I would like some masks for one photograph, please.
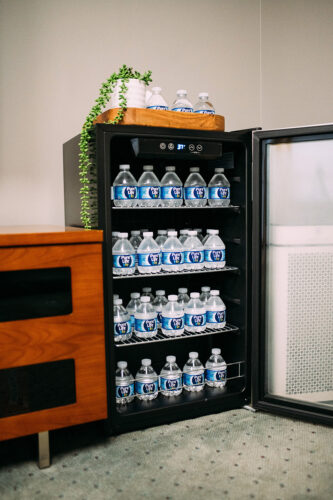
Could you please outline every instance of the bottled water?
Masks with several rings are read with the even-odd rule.
[[[199,293],[193,291],[190,295],[190,301],[186,304],[184,309],[185,315],[185,331],[198,333],[204,331],[206,327],[206,312],[205,308],[199,298]]]
[[[134,231],[136,230],[132,231],[131,232],[131,236],[129,240],[133,247],[136,253],[136,266],[137,268],[138,260],[137,250],[142,240],[142,239],[140,235],[140,231]]]
[[[189,352],[189,359],[184,366],[183,371],[183,385],[184,389],[191,392],[195,392],[200,391],[204,389],[204,380],[205,372],[204,368],[202,364],[198,358],[198,352]]]
[[[165,296],[165,290],[157,290],[156,292],[156,296],[152,303],[153,306],[157,314],[157,322],[158,328],[161,328],[162,322],[162,312],[163,306],[167,304],[167,300]]]
[[[199,167],[190,167],[190,173],[184,185],[184,193],[185,205],[189,207],[202,207],[206,205],[207,201],[207,189],[206,184],[199,172]]]
[[[210,287],[206,286],[202,286],[204,287],[201,287],[201,292],[200,299],[205,308],[206,308],[207,303],[210,297]]]
[[[113,274],[118,275],[129,275],[134,274],[135,270],[135,251],[128,239],[128,233],[119,233],[119,239],[115,244],[112,250],[113,258]]]
[[[186,229],[181,229],[179,233],[180,233],[179,241],[180,241],[183,246],[186,240],[188,236],[188,231],[190,230]]]
[[[181,89],[176,92],[177,97],[174,102],[172,106],[172,111],[185,112],[193,112],[193,106],[189,100],[187,98],[187,90],[186,90]]]
[[[209,100],[209,94],[205,92],[201,92],[198,96],[198,101],[195,105],[194,107],[194,111],[195,113],[204,114],[215,114],[215,110],[213,106]]]
[[[210,206],[220,206],[225,207],[230,204],[230,184],[225,175],[224,174],[224,168],[215,168],[215,173],[211,179],[208,185],[208,202]]]
[[[184,310],[186,304],[190,301],[190,298],[187,293],[189,289],[185,288],[179,288],[178,291],[178,300],[177,298],[178,303],[183,307]]]
[[[144,232],[143,234],[144,238],[137,250],[138,262],[138,269],[139,273],[143,274],[152,273],[157,273],[161,271],[161,253],[159,245],[153,240],[153,232]]]
[[[134,207],[137,202],[137,182],[133,176],[130,171],[130,165],[120,165],[119,167],[120,171],[114,180],[113,189],[114,205],[117,207]]]
[[[181,181],[175,171],[175,166],[166,166],[166,172],[161,181],[161,206],[166,207],[178,207],[182,205],[183,201],[183,186]]]
[[[127,306],[127,311],[130,316],[131,328],[132,332],[134,332],[135,318],[135,313],[139,307],[140,305],[140,293],[134,292],[130,294],[131,298]]]
[[[158,230],[158,235],[156,239],[155,240],[158,245],[159,245],[161,249],[163,245],[167,239],[167,231],[165,230]]]
[[[194,232],[195,231],[197,232],[197,236],[201,243],[202,243],[203,239],[202,228],[194,228]]]
[[[220,329],[226,327],[226,306],[222,300],[219,296],[220,292],[217,290],[211,290],[210,294],[210,298],[206,304],[206,322],[208,328],[216,329]]]
[[[126,361],[120,361],[117,363],[116,378],[116,404],[124,404],[129,403],[133,400],[135,395],[134,386],[134,380],[132,375],[128,369]]]
[[[140,177],[138,181],[138,207],[155,207],[159,206],[160,200],[160,183],[153,171],[153,165],[147,165],[143,167],[143,173]]]
[[[168,110],[168,106],[164,98],[162,97],[161,92],[162,89],[159,87],[154,87],[150,90],[152,90],[152,94],[147,103],[146,107],[147,109],[160,110]]]
[[[211,387],[217,387],[222,388],[226,385],[227,371],[227,366],[221,354],[221,349],[217,348],[212,348],[212,353],[205,365],[206,371],[205,369],[205,374],[206,384]]]
[[[119,232],[112,232],[112,248],[114,245],[118,240],[119,236]]]
[[[185,242],[183,246],[184,246],[184,268],[188,270],[198,270],[203,269],[204,265],[204,248],[197,236],[197,231],[188,231],[188,237]]]
[[[211,230],[211,234],[207,240],[204,246],[205,260],[205,268],[212,269],[219,269],[225,267],[225,246],[223,242],[219,236],[218,237],[219,231],[217,230]]]
[[[177,301],[178,298],[177,295],[168,295],[168,303],[163,307],[162,312],[162,333],[167,336],[171,337],[180,335],[184,333],[184,311],[181,305]]]
[[[168,231],[168,238],[164,244],[162,248],[162,269],[169,272],[183,271],[184,254],[183,247],[177,238],[177,231]]]
[[[142,294],[140,295],[145,296],[151,297],[150,298],[150,302],[152,303],[154,299],[154,296],[152,292],[152,288],[150,287],[143,287],[142,290]]]
[[[160,385],[161,393],[165,396],[177,396],[181,394],[182,390],[182,373],[177,364],[176,363],[176,357],[171,355],[166,357],[166,363],[162,369],[160,373]]]
[[[157,336],[157,314],[154,308],[150,302],[150,297],[145,296],[141,296],[140,300],[141,304],[134,314],[135,318],[135,335],[139,338],[151,338]]]
[[[151,359],[142,359],[141,363],[141,367],[136,375],[135,388],[136,394],[139,400],[151,400],[155,399],[158,395],[158,377],[155,371],[151,365]]]
[[[113,301],[116,301],[114,300],[119,299],[119,294],[113,294]]]
[[[131,324],[130,317],[128,313],[122,304],[122,299],[115,299],[114,302],[114,341],[118,342],[122,342],[131,338],[132,334]]]
[[[211,234],[212,229],[207,229],[206,232],[206,234],[204,238],[203,239],[202,243],[204,246],[206,242],[209,237],[212,233]]]

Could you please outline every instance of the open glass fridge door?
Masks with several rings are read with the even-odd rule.
[[[298,416],[326,423],[332,422],[333,410],[333,182],[333,125],[254,132],[253,204],[253,403],[255,407],[293,416]]]

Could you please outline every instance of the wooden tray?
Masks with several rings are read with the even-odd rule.
[[[219,115],[200,114],[180,112],[156,110],[152,110],[140,108],[128,108],[125,113],[123,120],[119,123],[122,125],[136,125],[158,127],[162,127],[188,129],[193,129],[217,131],[225,131],[225,120],[223,116]],[[118,112],[119,108],[108,110],[99,115],[93,123],[105,123],[114,119]]]

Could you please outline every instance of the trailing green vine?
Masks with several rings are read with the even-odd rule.
[[[122,80],[119,93],[119,99],[120,107],[116,116],[113,120],[106,122],[114,125],[120,123],[124,116],[127,105],[126,93],[128,89],[126,85],[130,79],[137,79],[142,81],[147,85],[152,81],[150,70],[141,75],[139,72],[135,71],[130,67],[123,65],[117,73],[112,73],[110,77],[101,85],[99,92],[99,96],[95,101],[96,104],[92,107],[83,125],[79,145],[80,150],[79,157],[79,173],[81,185],[80,191],[81,199],[81,220],[85,229],[90,229],[97,225],[97,200],[96,177],[96,170],[95,166],[96,152],[94,121],[104,108],[110,99],[111,95],[118,80]]]

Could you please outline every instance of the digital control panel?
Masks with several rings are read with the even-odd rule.
[[[193,140],[158,139],[135,138],[131,140],[135,156],[144,158],[162,156],[177,158],[177,157],[188,158],[195,156],[205,159],[214,159],[222,157],[222,144],[217,142],[213,142]]]

